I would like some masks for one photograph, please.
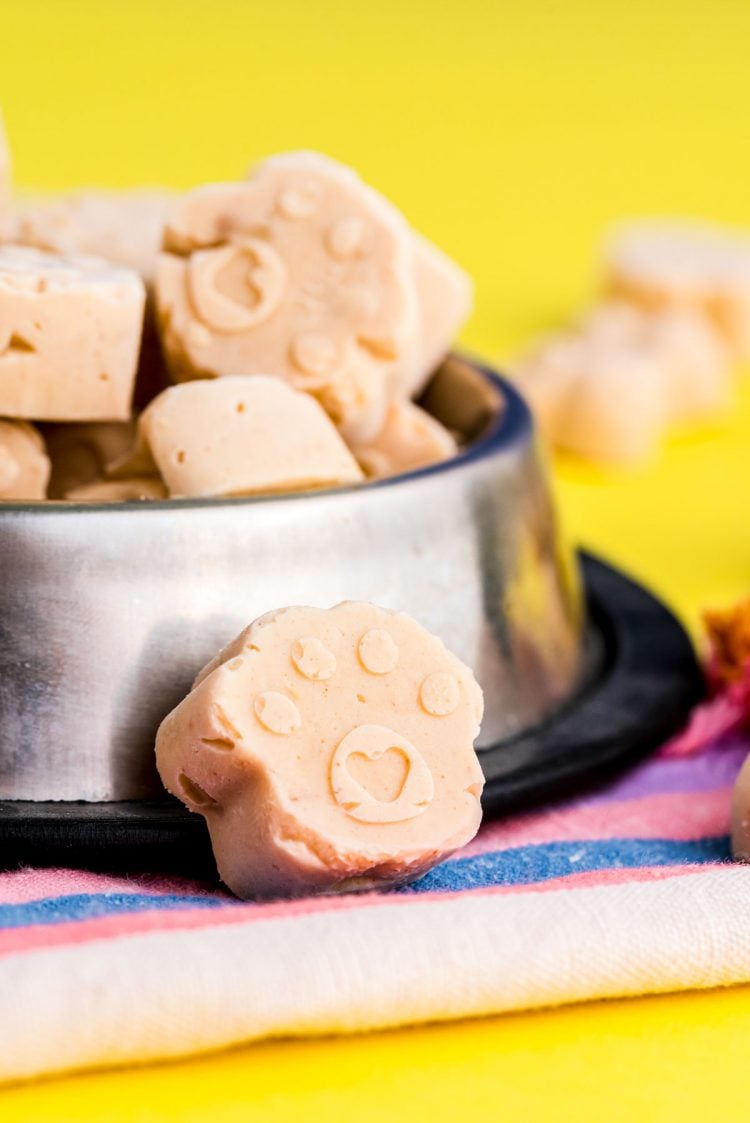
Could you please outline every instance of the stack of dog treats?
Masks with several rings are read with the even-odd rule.
[[[727,229],[696,224],[651,221],[622,228],[608,243],[604,257],[602,292],[599,302],[568,329],[542,339],[514,365],[513,373],[536,412],[541,429],[554,446],[603,463],[637,464],[649,458],[666,432],[726,413],[732,402],[736,366],[750,359],[750,237]]]
[[[472,282],[458,266],[410,228],[402,214],[347,168],[311,152],[270,157],[238,183],[206,185],[181,196],[161,192],[93,193],[55,199],[19,202],[11,196],[9,155],[0,120],[0,500],[58,499],[99,501],[172,497],[237,496],[352,484],[409,470],[456,454],[455,438],[414,402],[448,350],[472,306]]]

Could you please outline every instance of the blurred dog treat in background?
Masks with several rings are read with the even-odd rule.
[[[700,225],[643,223],[620,230],[605,247],[601,299],[565,330],[537,341],[510,369],[535,412],[541,430],[552,445],[590,459],[613,464],[638,465],[655,453],[667,432],[721,416],[732,406],[736,363],[750,355],[750,237]]]

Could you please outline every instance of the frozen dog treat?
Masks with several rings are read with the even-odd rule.
[[[631,300],[650,311],[671,307],[684,307],[702,312],[718,327],[735,354],[742,359],[750,358],[750,240],[744,235],[717,227],[672,223],[645,223],[622,230],[611,243],[605,263],[607,287],[614,294]]]
[[[190,693],[162,723],[156,741],[157,768],[167,789],[206,818],[219,871],[224,882],[242,898],[262,898],[396,886],[419,876],[475,836],[480,822],[483,777],[473,746],[482,716],[482,694],[470,670],[413,619],[365,603],[347,602],[329,610],[301,607],[283,609],[258,619],[202,671]]]
[[[50,471],[50,463],[42,436],[32,425],[21,421],[0,420],[0,501],[19,500],[37,500],[45,498]]]
[[[271,158],[259,166],[247,182],[206,186],[186,195],[177,206],[166,229],[164,248],[157,267],[157,304],[166,354],[176,379],[271,372],[317,398],[348,440],[367,441],[380,429],[401,366],[414,352],[418,321],[411,233],[401,215],[348,169],[313,153],[296,153]]]
[[[447,459],[457,454],[458,448],[455,438],[435,419],[411,401],[398,399],[389,406],[383,428],[371,442],[353,450],[362,469],[370,478],[381,478],[408,471]]]
[[[149,477],[137,478],[121,479],[123,480],[99,480],[70,489],[65,495],[66,499],[72,501],[94,501],[99,502],[160,499],[167,498],[166,486],[158,479]]]
[[[704,315],[690,308],[669,308],[654,312],[646,312],[631,304],[619,301],[600,304],[583,320],[582,333],[602,346],[633,347],[648,351],[659,361],[665,386],[665,401],[669,421],[676,422],[689,421],[725,411],[731,403],[733,392],[733,379],[726,346],[717,330]]]
[[[589,344],[583,347],[580,357],[581,376],[571,385],[559,404],[556,424],[555,443],[560,447],[581,456],[604,462],[634,464],[647,459],[653,454],[666,428],[665,391],[657,359],[647,352],[634,349],[613,350]]]
[[[73,195],[37,199],[19,204],[15,209],[13,234],[15,242],[56,254],[95,256],[137,271],[148,285],[152,283],[165,225],[177,196],[164,191],[144,190],[125,192],[85,192]]]
[[[664,374],[658,355],[648,348],[609,339],[572,334],[551,338],[515,372],[519,386],[530,402],[543,432],[554,445],[582,456],[607,462],[631,464],[648,457],[654,450],[667,425],[666,388]]]
[[[93,255],[132,269],[139,273],[146,284],[147,294],[134,403],[139,408],[144,408],[152,398],[169,384],[159,343],[152,289],[157,258],[161,248],[164,227],[176,196],[165,191],[145,190],[110,192],[86,192],[75,195],[37,199],[16,206],[13,224],[13,241],[63,255]]]
[[[276,378],[259,375],[196,381],[168,388],[153,402],[139,419],[140,450],[146,447],[172,496],[232,496],[327,487],[358,482],[363,478],[358,465],[328,417],[314,399]]]
[[[432,243],[415,232],[413,236],[415,280],[419,310],[419,342],[415,357],[405,366],[400,384],[404,395],[416,396],[424,387],[430,376],[445,357],[473,307],[473,284],[468,274]]]
[[[128,418],[140,342],[145,294],[142,280],[134,273],[108,264],[96,258],[51,256],[28,247],[0,246],[0,415],[15,417],[63,421],[124,420]]]
[[[50,498],[64,498],[69,491],[101,480],[109,464],[117,460],[130,451],[136,438],[136,424],[134,420],[123,422],[76,423],[70,424],[47,424],[42,428],[52,466],[48,492]]]

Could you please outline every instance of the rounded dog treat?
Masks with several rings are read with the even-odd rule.
[[[436,246],[418,233],[413,233],[415,282],[419,311],[419,343],[415,355],[403,366],[399,382],[402,394],[412,397],[420,393],[432,374],[446,356],[457,335],[473,309],[473,283],[467,273]]]
[[[717,227],[672,223],[642,223],[622,230],[611,242],[605,261],[606,285],[613,294],[631,300],[650,311],[671,307],[685,307],[702,312],[718,327],[734,354],[743,359],[750,357],[750,239],[740,233]]]
[[[138,421],[140,450],[147,449],[172,496],[233,496],[336,486],[360,482],[363,477],[357,463],[327,415],[314,399],[274,377],[256,375],[197,381],[171,387],[154,400]],[[133,470],[133,462],[123,468]]]
[[[117,501],[162,499],[167,497],[167,489],[160,480],[149,477],[134,477],[120,480],[100,480],[68,490],[64,498],[71,501],[113,502]]]
[[[164,251],[157,266],[157,305],[166,355],[176,379],[271,372],[317,398],[348,440],[367,440],[380,429],[402,362],[414,353],[418,312],[413,276],[413,251],[410,231],[400,214],[348,169],[313,153],[294,153],[265,160],[247,182],[206,186],[188,194],[178,205],[165,232]]]
[[[64,498],[69,491],[101,480],[108,465],[120,458],[131,449],[136,438],[136,424],[134,420],[123,422],[76,423],[70,424],[46,424],[42,429],[52,466],[48,492],[50,499]]]
[[[381,478],[412,470],[447,459],[457,454],[458,448],[455,438],[432,416],[410,401],[397,399],[389,406],[384,426],[374,440],[353,450],[362,469],[369,478]]]
[[[118,268],[96,258],[51,256],[28,247],[0,246],[0,415],[58,421],[124,420],[128,419],[140,342],[145,295],[143,282],[134,272]]]
[[[515,371],[519,386],[528,398],[543,432],[555,446],[585,457],[611,463],[634,464],[652,454],[667,425],[666,382],[661,359],[652,347],[589,336],[568,335],[551,339]]]
[[[39,432],[27,422],[0,420],[0,501],[21,500],[37,500],[45,498],[50,471],[50,462],[46,453],[44,441]]]
[[[600,304],[583,320],[582,331],[585,336],[603,346],[633,346],[651,351],[660,363],[665,386],[665,403],[670,421],[680,423],[723,412],[730,406],[733,394],[733,379],[725,343],[716,329],[704,315],[690,308],[669,308],[656,312],[646,312],[631,304],[619,301]]]
[[[482,694],[470,670],[413,619],[365,603],[345,602],[329,610],[301,607],[283,609],[258,619],[203,670],[189,695],[163,721],[156,740],[157,767],[167,789],[206,818],[221,879],[240,897],[263,898],[391,887],[416,878],[473,838],[481,820],[482,773],[473,746],[482,716]]]

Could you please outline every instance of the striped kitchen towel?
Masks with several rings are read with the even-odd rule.
[[[268,904],[243,904],[212,885],[152,877],[118,878],[66,870],[21,870],[0,875],[0,1076],[11,1079],[72,1069],[178,1056],[269,1036],[338,1033],[605,997],[750,981],[750,868],[730,863],[728,832],[731,787],[750,743],[735,733],[692,755],[658,755],[599,792],[509,820],[487,823],[473,843],[408,888],[397,892]]]

